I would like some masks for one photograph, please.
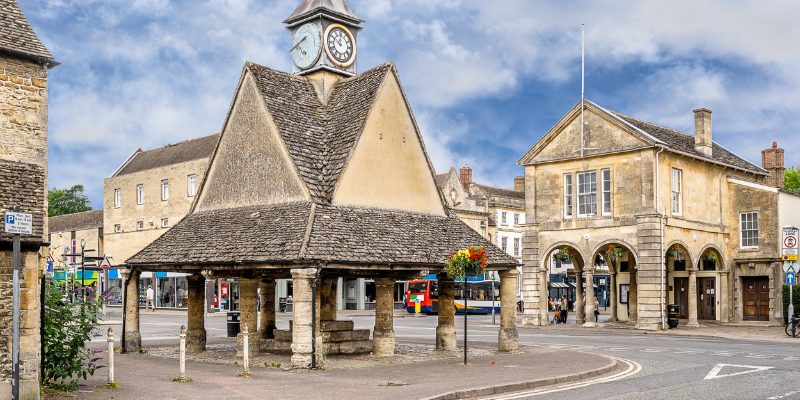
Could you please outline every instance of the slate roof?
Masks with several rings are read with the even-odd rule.
[[[33,235],[21,235],[21,243],[44,243],[45,194],[45,178],[44,169],[37,165],[4,160],[0,160],[0,213],[12,210],[14,206],[20,206],[20,212],[33,214]],[[4,218],[0,218],[2,226],[0,230],[0,242],[10,242],[13,235],[5,233]]]
[[[155,241],[125,263],[132,265],[143,265],[237,263],[305,264],[315,262],[362,264],[388,264],[427,267],[441,267],[452,252],[470,245],[486,246],[490,266],[513,266],[518,262],[489,243],[457,218],[401,211],[369,208],[332,206],[306,202],[295,202],[286,204],[244,207],[206,211],[190,214]]]
[[[113,176],[118,176],[140,172],[146,170],[189,161],[205,158],[209,158],[215,149],[219,136],[218,134],[211,135],[168,145],[147,151],[137,150],[133,155]]]
[[[283,23],[289,24],[301,20],[319,11],[333,15],[355,23],[363,22],[363,20],[356,16],[346,0],[304,0]]]
[[[95,229],[103,227],[103,210],[92,210],[88,211],[51,217],[50,216],[48,224],[50,233],[78,231],[89,229]]]
[[[387,63],[336,83],[326,104],[322,104],[308,79],[249,62],[245,67],[250,70],[293,160],[313,199],[323,204],[329,204],[335,187],[361,131],[383,80],[394,67],[392,63]]]
[[[513,190],[500,188],[479,184],[474,184],[483,191],[490,197],[505,197],[525,200],[525,192],[518,192]]]
[[[24,14],[15,0],[0,0],[0,52],[11,54],[42,63],[46,63],[52,66],[58,65],[51,54],[38,38]]]

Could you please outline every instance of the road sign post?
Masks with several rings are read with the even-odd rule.
[[[787,318],[791,320],[794,314],[793,297],[793,289],[796,279],[796,269],[795,267],[798,260],[798,228],[791,226],[784,226],[782,230],[782,252],[783,268],[786,273],[786,282],[789,286],[789,303],[787,313]]]
[[[19,275],[21,267],[21,234],[32,235],[32,214],[19,213],[19,207],[15,206],[13,212],[6,212],[4,218],[5,232],[13,235],[12,251],[13,255],[12,290],[12,398],[16,400],[20,398],[20,367],[19,363],[20,349],[20,280]]]

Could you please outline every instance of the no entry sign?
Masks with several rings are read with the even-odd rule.
[[[793,227],[784,227],[782,237],[782,251],[783,259],[787,261],[798,261],[798,229]]]

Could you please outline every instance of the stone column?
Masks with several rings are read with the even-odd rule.
[[[718,297],[720,304],[720,322],[730,322],[730,318],[729,285],[728,280],[729,272],[728,270],[724,270],[719,273],[720,284],[719,282],[720,292]]]
[[[549,325],[548,310],[547,302],[549,293],[547,287],[548,269],[541,266],[542,262],[541,247],[538,224],[534,223],[523,224],[523,273],[521,285],[521,292],[524,305],[524,314],[522,320],[522,325],[543,326]]]
[[[578,272],[576,268],[576,296],[574,306],[574,310],[576,318],[576,323],[579,325],[586,323],[583,297],[584,295],[583,283],[582,270]]]
[[[500,271],[500,290],[501,314],[500,327],[498,337],[498,347],[500,352],[515,352],[519,350],[519,344],[518,333],[516,325],[516,289],[518,272],[515,268],[510,270]]]
[[[439,274],[438,279],[439,294],[438,303],[438,325],[436,329],[436,350],[453,351],[457,350],[456,341],[454,295],[455,283],[453,279],[446,276],[446,274]]]
[[[661,224],[661,214],[637,214],[637,245],[639,253],[636,268],[636,286],[635,298],[636,302],[635,313],[636,329],[653,330],[663,329],[666,321],[666,311],[664,294],[667,293],[665,267],[663,258],[664,254]],[[631,293],[633,293],[633,279],[631,285]]]
[[[594,316],[595,296],[593,275],[594,269],[590,267],[585,269],[586,276],[585,278],[586,286],[585,293],[584,316],[584,327],[597,327]]]
[[[259,284],[259,279],[249,279],[239,278],[239,297],[240,319],[241,324],[247,323],[249,332],[255,332],[257,329],[258,318],[257,311],[257,292]],[[259,348],[259,340],[249,340],[250,354],[257,352]],[[241,344],[241,332],[238,337]]]
[[[617,315],[617,288],[616,281],[617,269],[615,269],[610,271],[609,278],[609,288],[610,316],[607,322],[615,322],[618,320]]]
[[[206,347],[207,337],[206,331],[204,327],[205,301],[205,278],[199,274],[194,274],[187,277],[188,289],[188,329],[186,333],[186,348],[187,352],[194,353],[205,351]]]
[[[635,268],[630,270],[629,275],[629,279],[628,306],[629,322],[637,323],[638,319],[638,272]]]
[[[699,327],[698,318],[698,300],[697,295],[696,272],[697,272],[696,268],[692,268],[689,270],[688,287],[688,321],[687,326],[695,327]]]
[[[318,285],[318,290],[320,294],[320,321],[335,321],[337,313],[337,284],[338,278],[331,279],[321,279]]]
[[[393,291],[395,284],[395,278],[375,278],[376,296],[375,324],[373,332],[373,354],[377,356],[392,356],[395,352],[395,335],[393,329],[393,320],[394,302]]]
[[[274,339],[274,331],[276,328],[276,306],[275,302],[276,282],[274,279],[264,279],[260,281],[261,299],[261,309],[259,331],[259,335],[261,339]]]
[[[311,368],[312,350],[312,282],[315,277],[316,272],[316,268],[296,268],[291,270],[293,282],[292,338],[292,354],[291,361],[294,366],[298,368]],[[318,366],[321,362],[321,356],[319,335],[317,335],[317,360]]]
[[[125,344],[127,352],[138,352],[141,348],[141,337],[139,325],[139,280],[141,272],[134,270],[123,270],[123,279],[126,279],[127,289],[125,289],[127,302],[125,313]]]

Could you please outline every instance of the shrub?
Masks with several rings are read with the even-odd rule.
[[[788,324],[788,316],[789,294],[790,285],[783,285],[783,312],[784,322]],[[800,285],[793,285],[793,295],[794,311],[795,317],[800,317]]]

